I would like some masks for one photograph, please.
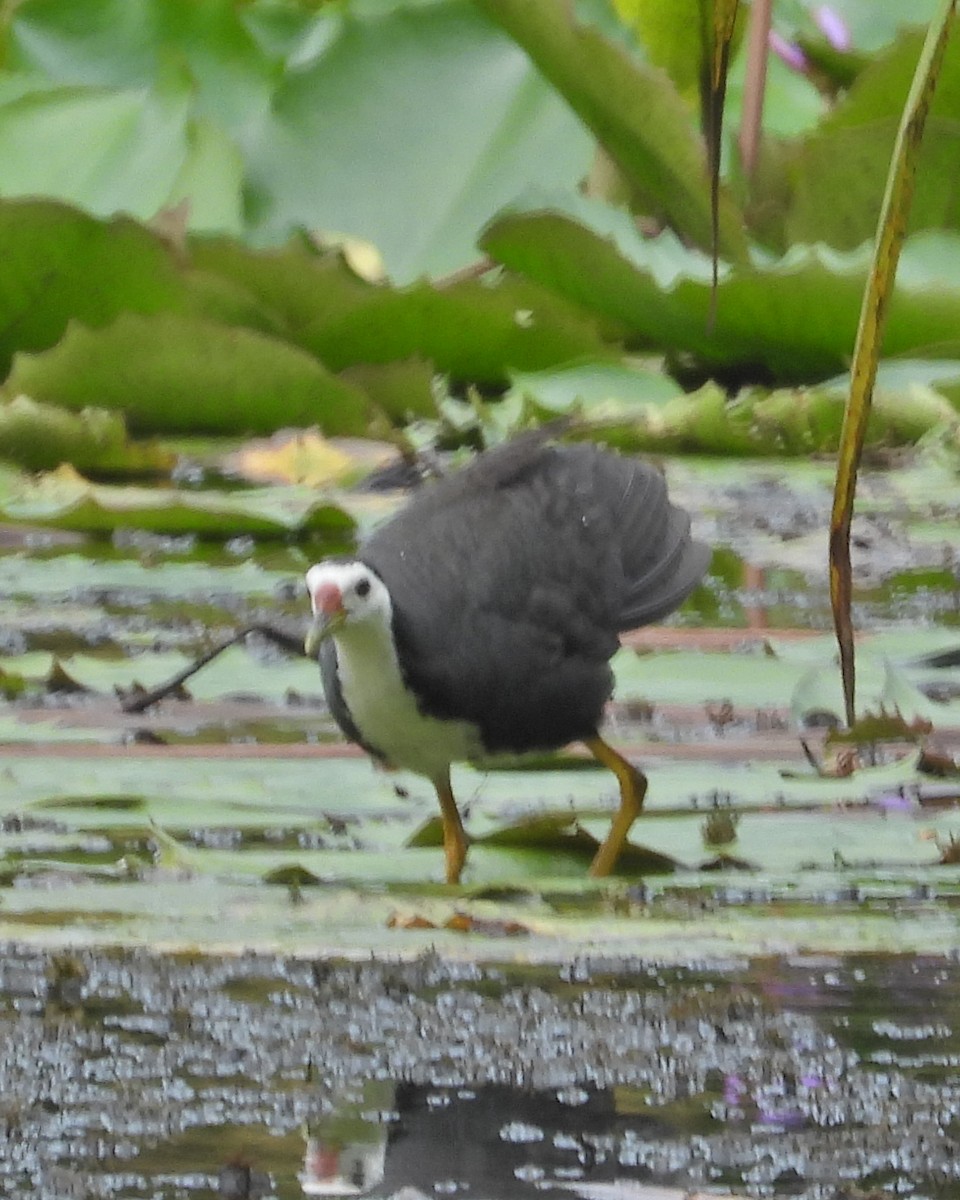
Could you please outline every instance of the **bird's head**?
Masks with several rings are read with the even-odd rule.
[[[371,622],[389,625],[391,613],[390,599],[385,585],[375,572],[360,561],[333,561],[316,564],[306,572],[306,583],[312,606],[313,621],[304,642],[307,655],[315,657],[323,640],[345,627]]]

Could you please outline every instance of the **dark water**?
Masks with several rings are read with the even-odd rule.
[[[960,1196],[960,972],[955,958],[770,959],[710,968],[585,961],[560,968],[483,967],[428,958],[404,965],[332,964],[250,955],[230,959],[87,951],[56,956],[8,945],[0,958],[0,1194],[9,1198],[339,1196],[637,1197],[639,1184],[725,1189],[752,1196],[847,1198],[898,1195],[946,1199]]]

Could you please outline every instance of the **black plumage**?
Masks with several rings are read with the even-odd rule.
[[[614,683],[608,660],[619,647],[618,633],[657,620],[676,608],[700,580],[710,560],[707,547],[690,539],[689,515],[669,503],[663,474],[646,461],[615,456],[588,443],[562,447],[529,435],[482,456],[462,471],[424,488],[400,513],[361,544],[357,557],[376,571],[389,589],[394,608],[394,630],[401,668],[424,713],[474,721],[488,752],[520,752],[558,747],[596,732]]]

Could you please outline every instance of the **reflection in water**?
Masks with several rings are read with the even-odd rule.
[[[395,1086],[393,1112],[375,1112],[375,1102],[385,1085],[371,1082],[361,1089],[369,1117],[363,1121],[355,1094],[342,1109],[311,1127],[304,1161],[303,1190],[306,1195],[346,1196],[350,1195],[391,1196],[406,1186],[430,1194],[569,1196],[569,1181],[611,1182],[625,1173],[605,1147],[657,1135],[658,1123],[652,1115],[634,1113],[629,1090],[570,1087],[554,1092],[527,1091],[500,1085],[449,1088],[412,1084]]]
[[[388,1149],[388,1123],[393,1117],[396,1088],[392,1083],[378,1080],[339,1090],[331,1101],[331,1111],[311,1125],[307,1139],[301,1181],[303,1192],[309,1196],[346,1196],[367,1194],[383,1180]]]
[[[310,1196],[346,1196],[366,1194],[383,1180],[387,1138],[385,1132],[374,1140],[342,1143],[312,1136],[308,1138],[304,1158],[304,1167],[301,1181],[304,1194]]]
[[[376,1161],[376,1177],[368,1174],[365,1195],[388,1198],[411,1186],[417,1194],[518,1198],[602,1195],[616,1180],[623,1196],[644,1183],[677,1189],[708,1188],[740,1194],[828,1200],[895,1194],[951,1200],[960,1195],[960,977],[956,964],[941,958],[875,956],[861,959],[760,960],[728,976],[709,972],[653,970],[597,979],[582,988],[510,990],[484,1006],[473,990],[466,992],[458,1017],[475,1029],[483,1024],[478,1015],[496,1013],[500,1033],[512,1039],[487,1069],[514,1053],[525,1060],[522,1074],[537,1087],[449,1083],[450,1058],[435,1052],[434,1082],[398,1083],[387,1108],[380,1084],[368,1084],[348,1100],[351,1119],[367,1109],[367,1161]],[[546,1078],[558,1080],[553,1054],[572,1067],[563,1084],[543,1087]],[[313,1146],[321,1146],[330,1119],[311,1129]],[[522,1053],[529,1036],[540,1039],[538,1053]],[[447,1053],[462,1058],[457,1037]]]

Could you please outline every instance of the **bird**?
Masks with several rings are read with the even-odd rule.
[[[305,642],[306,654],[318,660],[327,704],[344,735],[384,766],[412,771],[432,781],[441,810],[446,882],[458,884],[469,845],[451,785],[450,765],[496,755],[552,751],[579,740],[619,781],[620,807],[588,870],[598,878],[612,873],[646,795],[647,777],[600,736],[600,725],[614,685],[610,663],[624,631],[663,619],[691,593],[709,567],[710,549],[692,537],[688,512],[670,502],[664,476],[654,464],[582,441],[562,443],[551,433],[534,429],[477,455],[469,465],[419,487],[404,507],[362,539],[354,555],[330,557],[311,566],[305,576],[313,617]]]

